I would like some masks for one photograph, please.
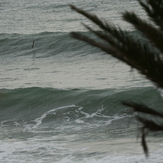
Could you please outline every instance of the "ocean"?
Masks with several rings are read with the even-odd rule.
[[[136,71],[102,51],[83,42],[71,38],[70,32],[74,31],[78,31],[84,34],[91,35],[81,24],[81,22],[92,25],[90,21],[70,9],[69,4],[77,6],[121,27],[139,39],[140,37],[131,25],[121,20],[121,13],[127,10],[134,11],[143,18],[147,17],[136,0],[61,0],[30,0],[26,1],[18,0],[1,0],[0,3],[0,162],[3,163],[155,163],[163,163],[163,158],[162,154],[163,148],[162,134],[149,134],[147,140],[150,154],[148,160],[144,154],[139,140],[137,137],[140,131],[141,124],[136,121],[130,109],[122,105],[120,101],[131,100],[142,103],[161,111],[163,104],[163,93]],[[35,40],[35,45],[32,49],[33,40]]]

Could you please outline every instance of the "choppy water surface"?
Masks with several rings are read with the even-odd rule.
[[[128,109],[121,104],[121,100],[133,100],[144,103],[155,108],[162,109],[162,97],[160,91],[155,88],[151,83],[125,65],[101,51],[82,42],[75,40],[69,36],[69,32],[74,31],[78,31],[90,35],[81,25],[81,21],[90,24],[90,22],[80,15],[71,10],[68,5],[73,4],[88,11],[96,14],[128,30],[128,32],[138,37],[138,35],[129,24],[123,22],[120,17],[121,13],[127,9],[133,10],[143,17],[146,16],[135,0],[128,0],[122,1],[118,0],[98,1],[87,0],[77,1],[73,0],[65,1],[38,0],[32,1],[22,1],[6,0],[0,2],[0,74],[0,162],[4,163],[9,162],[41,162],[75,163],[73,162],[85,163],[89,162],[96,163],[129,163],[133,162],[137,163],[162,162],[162,139],[160,134],[158,137],[149,136],[148,142],[151,155],[149,159],[145,158],[140,145],[136,138],[138,131],[139,124],[133,119],[133,115],[126,110]],[[32,48],[33,39],[36,45]]]

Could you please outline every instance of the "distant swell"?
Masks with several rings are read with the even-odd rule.
[[[67,56],[68,55],[73,55],[78,53],[76,52],[83,52],[83,50],[86,56],[88,50],[90,54],[91,53],[96,53],[100,51],[96,49],[98,48],[93,48],[86,44],[80,41],[80,42],[72,38],[69,33],[65,33],[49,32],[41,32],[43,33],[31,34],[6,34],[4,33],[0,34],[0,47],[1,51],[0,55],[12,55],[13,57],[18,56],[23,56],[28,55],[34,53],[38,55],[36,56],[43,56],[41,55],[51,56],[65,52]],[[84,34],[90,36],[90,32],[81,32]],[[33,40],[35,40],[35,44],[34,48],[32,48]],[[134,33],[137,35],[135,32],[131,32]]]

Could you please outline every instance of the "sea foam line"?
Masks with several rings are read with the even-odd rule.
[[[27,126],[26,129],[30,129],[29,130],[37,128],[38,126],[42,124],[42,122],[47,116],[49,114],[58,110],[67,108],[76,107],[78,107],[74,105],[70,105],[68,106],[63,106],[58,108],[52,109],[46,112],[38,118],[37,118],[33,121],[37,123],[31,127]]]

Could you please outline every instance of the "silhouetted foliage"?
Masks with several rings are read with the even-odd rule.
[[[163,44],[163,0],[137,0],[149,17],[149,20],[142,19],[137,15],[133,12],[129,12],[127,11],[122,14],[122,18],[126,21],[133,25],[135,29],[139,31],[144,41],[137,41],[134,36],[123,30],[119,27],[117,27],[112,24],[106,22],[106,21],[99,18],[95,15],[85,11],[70,4],[71,9],[72,9],[86,17],[99,27],[99,30],[96,30],[90,27],[85,24],[83,24],[88,30],[100,39],[93,39],[78,32],[71,32],[71,36],[76,39],[84,41],[93,46],[97,47],[116,58],[120,60],[139,71],[139,73],[143,74],[146,78],[153,82],[158,88],[163,88]],[[133,108],[133,112],[139,113],[152,116],[154,118],[151,118],[137,114],[136,117],[137,120],[142,123],[141,132],[141,143],[145,154],[148,156],[148,149],[147,144],[145,139],[148,132],[163,131],[163,123],[156,123],[155,120],[159,117],[163,118],[163,113],[161,113],[152,108],[147,107],[143,104],[132,102],[128,102],[124,101],[122,104]]]

